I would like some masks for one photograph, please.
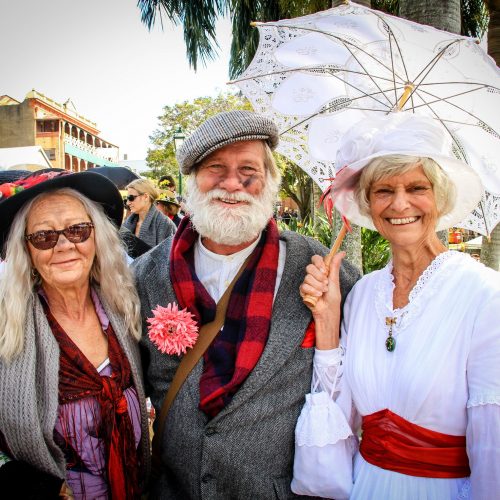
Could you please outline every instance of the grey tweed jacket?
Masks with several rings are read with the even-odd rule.
[[[30,300],[26,319],[24,347],[22,353],[9,363],[0,361],[0,428],[14,459],[25,461],[38,469],[63,479],[66,473],[66,465],[63,453],[53,439],[53,434],[58,412],[59,356],[59,346],[51,330],[39,299],[36,297]],[[104,300],[100,297],[118,340],[130,364],[134,386],[137,391],[140,404],[142,436],[141,444],[147,474],[149,470],[149,434],[139,350],[135,339],[127,332],[120,316],[114,313]],[[20,499],[22,496],[22,485],[20,485]]]
[[[286,261],[279,289],[274,302],[271,327],[267,344],[255,368],[228,405],[211,421],[199,408],[199,381],[202,369],[202,359],[186,380],[171,408],[167,419],[162,445],[163,475],[151,486],[150,499],[228,499],[277,499],[298,498],[290,490],[294,451],[294,428],[306,395],[311,389],[313,348],[302,348],[301,343],[312,316],[301,300],[298,289],[305,275],[305,268],[313,254],[325,254],[327,249],[314,240],[286,231],[279,236],[286,242]],[[152,316],[151,311],[159,304],[164,306],[177,300],[169,277],[169,257],[172,239],[170,238],[133,262],[144,319]],[[145,335],[141,342],[146,379],[153,405],[158,412],[181,358],[160,353]],[[359,277],[359,272],[348,264],[343,264],[341,271],[341,287],[344,298]]]
[[[138,237],[152,248],[176,232],[176,226],[170,219],[156,209],[155,205],[152,205],[145,218],[141,226]],[[122,223],[125,227],[135,234],[135,231],[138,220],[138,214],[132,214]]]

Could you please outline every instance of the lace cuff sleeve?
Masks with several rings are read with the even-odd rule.
[[[295,494],[341,499],[348,498],[352,487],[352,458],[357,446],[357,442],[346,419],[342,410],[330,397],[325,391],[306,395],[306,401],[298,420],[295,433],[296,442],[295,446],[294,469],[291,487]]]
[[[342,347],[330,350],[315,350],[313,365],[313,371],[311,387],[311,393],[314,394],[324,391],[333,399],[335,393],[340,389],[337,388],[341,378],[342,368],[342,362],[344,351]]]

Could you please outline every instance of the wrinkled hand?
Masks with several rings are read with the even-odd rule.
[[[316,330],[316,347],[319,349],[331,349],[338,346],[340,318],[340,308],[341,298],[339,272],[342,260],[345,256],[345,252],[340,252],[333,257],[328,268],[321,256],[316,255],[312,257],[311,262],[306,269],[306,276],[302,284],[299,289],[301,297],[311,296],[317,299],[315,305],[305,302],[306,306],[311,310],[315,322]]]

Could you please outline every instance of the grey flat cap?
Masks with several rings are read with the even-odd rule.
[[[279,133],[277,127],[272,120],[262,115],[253,112],[242,110],[236,110],[217,114],[208,119],[193,132],[185,141],[177,153],[177,160],[183,174],[187,175],[191,173],[193,167],[215,150],[232,143],[248,140],[265,140],[272,150],[277,146]]]

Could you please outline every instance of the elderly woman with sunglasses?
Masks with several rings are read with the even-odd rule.
[[[147,179],[137,179],[129,184],[127,187],[128,192],[127,203],[132,213],[123,223],[123,227],[128,230],[150,247],[154,247],[169,236],[175,233],[176,227],[172,221],[162,213],[157,210],[154,203],[160,194],[159,190]]]
[[[435,232],[459,224],[477,205],[484,189],[472,168],[452,155],[451,135],[436,121],[407,113],[393,113],[356,124],[341,141],[336,163],[341,167],[332,189],[336,209],[356,224],[378,230],[390,243],[393,258],[385,268],[367,275],[355,285],[346,299],[341,327],[338,269],[342,254],[335,256],[329,271],[320,256],[314,256],[301,289],[302,296],[313,295],[317,301],[307,300],[316,324],[316,346],[312,387],[296,426],[296,448],[292,489],[294,493],[340,499],[443,500],[499,498],[500,486],[500,274],[462,253],[446,249]]]
[[[0,490],[5,498],[54,498],[131,499],[140,498],[142,485],[148,468],[149,438],[140,360],[137,343],[140,336],[139,302],[124,257],[124,251],[115,226],[121,223],[123,204],[119,193],[111,182],[95,172],[72,173],[44,174],[11,184],[0,185],[0,243],[5,265],[0,282]]]

